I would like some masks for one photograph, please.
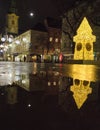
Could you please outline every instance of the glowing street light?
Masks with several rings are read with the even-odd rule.
[[[13,40],[15,38],[11,35],[3,35],[0,40],[0,48],[1,52],[5,52],[4,51],[6,52],[8,48],[8,47]]]

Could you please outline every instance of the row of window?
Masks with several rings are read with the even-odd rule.
[[[53,37],[50,37],[49,40],[51,43],[53,41]],[[55,42],[58,42],[60,40],[57,38],[55,38]]]

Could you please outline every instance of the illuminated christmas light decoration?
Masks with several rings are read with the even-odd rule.
[[[75,46],[74,60],[94,60],[93,49],[93,42],[97,41],[96,40],[96,36],[92,34],[92,30],[85,16],[77,31],[77,36],[76,34],[73,38],[73,41],[76,43]]]
[[[73,93],[73,97],[75,101],[78,108],[79,110],[81,108],[84,103],[87,99],[88,98],[88,94],[92,93],[92,88],[90,88],[90,81],[86,81],[75,79],[73,79],[73,84],[70,89]]]

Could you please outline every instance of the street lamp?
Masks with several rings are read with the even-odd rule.
[[[9,49],[11,46],[11,44],[14,38],[13,35],[9,35],[5,34],[6,35],[1,35],[0,42],[0,58],[3,60],[7,60],[7,54],[9,54]]]

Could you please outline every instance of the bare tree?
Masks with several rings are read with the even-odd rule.
[[[100,12],[99,6],[100,8],[100,1],[98,0],[92,1],[94,0],[76,0],[78,1],[72,0],[50,0],[52,1],[59,12],[60,16],[61,14],[62,22],[62,34],[64,34],[67,38],[67,44],[68,44],[73,43],[73,37],[76,33],[76,31],[78,27],[84,16],[88,17],[94,25],[99,26],[100,26],[100,13],[98,17],[97,14]],[[94,16],[97,16],[97,17],[94,18]],[[65,45],[63,45],[63,47],[65,47]],[[66,46],[69,46],[67,45]]]

